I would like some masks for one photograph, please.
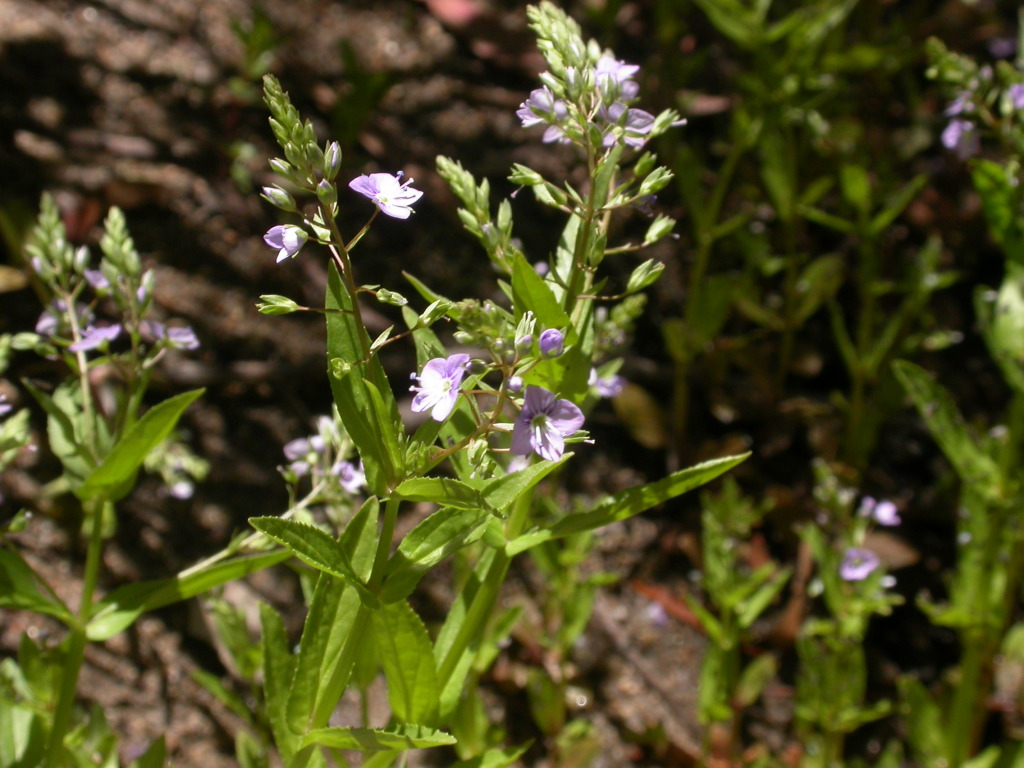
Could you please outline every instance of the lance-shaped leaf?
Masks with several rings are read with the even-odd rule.
[[[133,478],[150,452],[168,437],[187,408],[205,392],[202,388],[174,396],[149,409],[108,452],[99,465],[86,479],[76,493],[81,499],[91,499],[101,497],[110,501],[115,501],[127,494],[131,489]]]
[[[497,514],[480,491],[465,483],[453,478],[420,477],[405,480],[395,489],[394,494],[403,500],[432,502],[441,506],[453,507],[466,510],[485,510]]]
[[[591,511],[569,515],[550,528],[528,533],[509,543],[506,550],[510,557],[545,541],[584,531],[593,530],[631,517],[710,481],[745,460],[751,454],[747,454],[711,460],[676,472],[656,482],[622,491],[598,505]]]
[[[73,623],[74,619],[70,611],[55,595],[40,586],[45,584],[16,551],[0,548],[0,606],[17,609],[28,610],[55,617],[69,625]]]
[[[299,738],[297,733],[290,728],[287,717],[287,704],[295,661],[289,650],[288,637],[281,617],[276,610],[264,603],[259,604],[262,633],[262,645],[265,710],[277,746],[286,764],[297,751]]]
[[[405,598],[413,591],[421,578],[426,572],[450,555],[482,537],[490,520],[495,519],[492,514],[482,507],[474,509],[461,509],[454,507],[444,507],[425,519],[404,537],[389,563],[387,576],[380,594],[383,603],[391,603]]]
[[[335,727],[312,730],[305,734],[301,743],[302,747],[317,746],[339,749],[366,751],[419,749],[451,745],[456,744],[456,739],[445,732],[413,724],[401,724],[388,729],[347,728]]]
[[[345,644],[362,638],[352,637],[360,609],[360,596],[354,589],[344,586],[348,583],[323,572],[316,585],[303,629],[288,704],[288,719],[296,733],[308,729],[311,714],[332,709],[348,684],[354,653],[345,653]],[[379,502],[372,496],[348,524],[340,537],[340,544],[357,576],[364,578],[370,573],[376,549]]]
[[[128,627],[143,613],[188,599],[225,584],[284,561],[291,557],[291,552],[283,548],[269,552],[240,556],[212,564],[183,576],[179,575],[171,578],[130,584],[117,588],[96,604],[87,629],[87,636],[90,641],[101,642],[108,640]]]
[[[989,499],[997,493],[1000,482],[1000,472],[994,460],[986,454],[969,432],[962,416],[948,391],[934,380],[923,368],[906,361],[895,361],[892,368],[930,431],[963,482]]]
[[[258,517],[249,519],[250,524],[260,532],[291,550],[299,560],[317,569],[343,579],[356,588],[365,605],[372,608],[379,605],[379,601],[366,587],[355,571],[346,553],[336,540],[325,532],[314,526],[292,520],[275,517]]]
[[[393,715],[402,722],[424,724],[435,722],[438,712],[439,690],[432,645],[425,626],[406,601],[386,605],[372,614],[373,637],[387,682],[388,698]]]

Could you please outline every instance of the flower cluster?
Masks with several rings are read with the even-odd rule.
[[[309,476],[316,482],[325,482],[338,485],[346,494],[353,495],[361,492],[367,482],[361,461],[357,464],[343,457],[345,450],[345,443],[337,422],[329,416],[320,416],[317,421],[317,433],[290,441],[283,448],[283,453],[290,462],[285,469],[296,479]]]
[[[633,78],[640,67],[617,60],[612,55],[604,54],[583,72],[573,67],[566,68],[565,79],[570,85],[565,94],[559,95],[548,85],[535,89],[521,105],[517,113],[524,127],[547,125],[543,138],[545,142],[580,142],[592,125],[599,130],[603,146],[607,148],[619,143],[636,148],[642,147],[649,137],[655,124],[655,117],[646,111],[628,106],[636,100],[639,89]],[[580,91],[570,96],[572,90]]]

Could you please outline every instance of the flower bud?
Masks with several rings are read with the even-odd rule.
[[[516,375],[509,378],[506,384],[506,390],[512,394],[516,394],[522,391],[524,383],[522,377]]]
[[[318,199],[323,206],[330,208],[336,204],[337,200],[337,191],[335,185],[325,179],[320,181],[317,187],[317,195]]]
[[[538,341],[538,345],[542,355],[545,357],[552,358],[560,356],[564,350],[564,335],[559,329],[547,329],[541,333]]]
[[[517,163],[512,166],[512,171],[509,177],[509,181],[520,186],[534,186],[545,183],[543,177],[537,172],[526,166]]]
[[[532,335],[527,334],[516,339],[515,344],[515,349],[519,354],[524,355],[528,353],[532,347],[533,341]]]
[[[286,212],[297,212],[295,201],[289,193],[279,187],[273,186],[263,187],[261,196],[271,204],[280,209]]]
[[[330,143],[327,147],[324,154],[324,164],[323,171],[324,179],[328,181],[334,181],[341,166],[342,158],[342,151],[337,141]]]

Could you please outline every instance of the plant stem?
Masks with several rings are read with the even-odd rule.
[[[87,628],[92,612],[94,595],[102,559],[102,519],[113,511],[113,505],[106,500],[91,504],[85,509],[89,533],[86,561],[84,569],[82,593],[75,623],[67,640],[67,648],[45,764],[46,768],[56,768],[65,764],[63,752],[63,741],[70,727],[79,674],[84,658],[84,653],[87,642]]]

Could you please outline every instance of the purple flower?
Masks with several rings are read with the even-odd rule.
[[[849,582],[860,581],[864,580],[879,567],[880,563],[878,556],[869,550],[857,547],[853,547],[846,550],[839,568],[839,572],[842,579]]]
[[[588,380],[588,386],[592,387],[600,397],[610,398],[617,397],[623,391],[625,384],[625,380],[623,377],[616,375],[601,377],[595,368],[591,368],[590,374]]]
[[[979,140],[974,124],[967,120],[958,118],[951,121],[941,134],[941,142],[947,149],[954,150],[961,159],[969,158],[979,150]]]
[[[5,395],[0,395],[0,416],[6,415],[8,413],[13,409],[13,405],[9,404]]]
[[[423,192],[409,187],[413,180],[412,178],[401,184],[401,173],[395,176],[385,173],[377,173],[357,177],[348,184],[351,189],[371,199],[383,213],[396,218],[407,219],[412,213],[411,206],[422,197]]]
[[[565,438],[573,434],[583,425],[584,417],[580,409],[570,401],[556,398],[554,394],[543,388],[531,385],[527,387],[522,410],[514,425],[510,451],[516,455],[526,455],[533,452],[545,460],[556,461],[561,458],[565,448]]]
[[[106,276],[99,270],[90,270],[88,269],[83,272],[85,278],[94,290],[98,292],[107,291],[110,287],[110,283]]]
[[[447,358],[435,358],[426,363],[421,374],[413,377],[419,385],[410,388],[416,393],[411,408],[415,412],[431,411],[431,418],[440,422],[445,420],[453,409],[457,400],[461,383],[466,371],[466,366],[470,360],[470,354],[453,354]]]
[[[896,526],[901,524],[901,520],[896,505],[892,502],[887,500],[877,501],[871,497],[865,497],[862,502],[858,510],[858,514],[863,517],[870,517],[878,524],[884,526]]]
[[[307,233],[300,227],[292,225],[278,225],[269,229],[263,238],[266,244],[278,250],[276,262],[279,263],[285,259],[290,257],[294,258],[302,248],[308,237]]]
[[[1024,83],[1018,83],[1008,88],[1008,96],[1015,109],[1019,110],[1024,109]]]
[[[538,346],[542,355],[545,357],[552,358],[560,356],[564,350],[564,335],[559,329],[547,329],[540,334],[538,341]]]
[[[543,141],[547,143],[559,140],[564,141],[568,140],[560,124],[564,122],[568,116],[568,108],[564,101],[556,99],[553,93],[548,87],[544,86],[531,92],[529,96],[521,105],[516,114],[521,120],[524,128],[543,123],[549,126],[543,137]]]
[[[621,98],[626,101],[632,101],[638,94],[639,86],[630,79],[641,69],[636,65],[630,65],[609,56],[602,56],[598,61],[595,68],[596,81],[599,89],[611,101]]]
[[[195,350],[201,345],[193,329],[189,326],[167,327],[161,323],[153,321],[143,321],[142,330],[156,341],[166,341],[168,346],[179,349],[188,350]]]
[[[67,303],[62,299],[53,299],[38,319],[34,331],[41,336],[50,337],[62,331],[67,332]],[[79,325],[87,327],[92,324],[94,315],[85,304],[77,303],[75,308]]]
[[[344,460],[335,464],[333,471],[339,480],[341,486],[344,491],[350,494],[355,494],[359,492],[366,483],[366,478],[362,463],[357,466],[351,461]]]
[[[603,146],[609,147],[620,141],[631,147],[638,148],[642,147],[654,125],[655,120],[654,116],[644,110],[636,109],[629,109],[621,102],[615,102],[606,109],[602,109],[600,115],[610,124],[603,137]],[[621,138],[615,130],[615,125],[623,130]]]
[[[68,347],[69,351],[74,352],[84,351],[94,349],[115,339],[120,335],[123,327],[119,324],[103,327],[89,326],[84,332],[81,339]]]

